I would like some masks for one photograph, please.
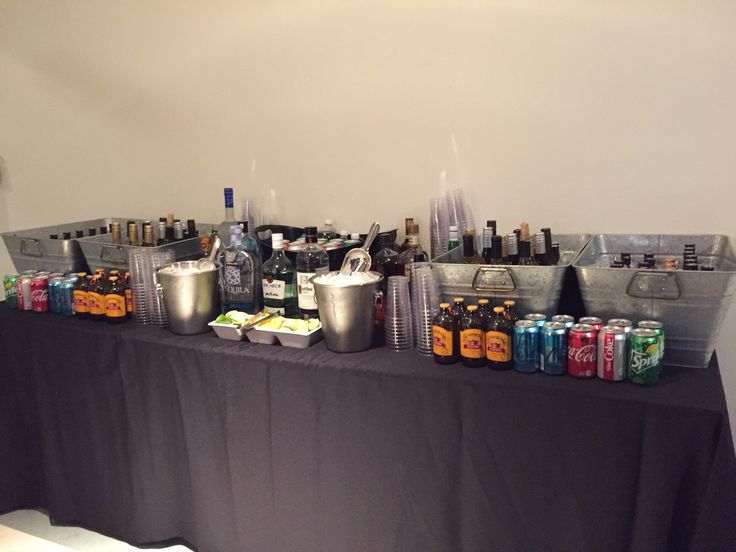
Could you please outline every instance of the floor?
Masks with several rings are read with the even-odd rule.
[[[132,546],[125,543],[79,527],[62,527],[50,525],[48,516],[35,510],[18,510],[0,516],[0,552],[59,552],[72,550],[83,552],[122,552],[136,550],[162,550],[168,552],[191,552],[190,548],[180,545],[155,548],[148,547],[144,549]]]

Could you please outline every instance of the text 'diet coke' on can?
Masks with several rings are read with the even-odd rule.
[[[17,292],[18,310],[25,311],[32,311],[31,289],[32,277],[30,276],[23,276],[17,279]]]
[[[598,334],[597,367],[597,374],[600,379],[617,382],[626,379],[627,360],[627,334],[624,328],[620,326],[604,326]]]

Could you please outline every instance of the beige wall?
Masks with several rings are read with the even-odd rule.
[[[0,230],[108,215],[157,217],[168,210],[209,222],[221,219],[222,186],[233,185],[237,193],[257,196],[265,209],[287,223],[306,224],[331,216],[340,228],[365,229],[372,218],[394,227],[408,214],[418,218],[426,235],[428,197],[439,192],[439,172],[447,169],[450,185],[463,185],[474,203],[476,220],[495,217],[506,230],[522,219],[560,231],[722,233],[735,237],[733,180],[736,175],[736,42],[736,3],[731,1],[509,0],[335,1],[83,1],[0,0]],[[720,348],[732,409],[736,411],[736,316],[731,312]],[[2,272],[11,269],[4,250],[0,254]]]

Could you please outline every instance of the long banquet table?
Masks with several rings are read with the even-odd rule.
[[[333,354],[321,342],[307,351],[223,341],[210,334],[191,337],[175,336],[164,329],[131,323],[121,326],[10,310],[0,303],[0,512],[27,507],[45,508],[55,522],[78,524],[137,544],[182,538],[202,552],[565,551],[736,551],[736,463],[719,369],[715,358],[707,370],[668,368],[659,386],[652,388],[603,382],[436,365],[431,359],[376,348],[357,354]]]

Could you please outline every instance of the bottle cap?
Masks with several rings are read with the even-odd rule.
[[[234,207],[233,196],[233,188],[228,187],[224,189],[225,203],[225,207],[228,208],[232,208]]]
[[[464,302],[464,298],[462,297],[455,297],[454,299],[453,297],[453,302],[456,303]]]
[[[470,313],[471,312],[477,311],[478,307],[477,305],[471,305],[467,307],[467,309]]]
[[[502,303],[506,306],[510,307],[514,307],[515,305],[515,301],[513,300],[506,300]]]
[[[76,276],[79,276],[81,278],[88,276],[86,272],[80,272],[76,274],[78,275]]]
[[[352,233],[350,236],[351,240],[360,240],[360,234],[358,233]]]
[[[487,299],[479,299],[478,302],[479,305],[485,305],[489,303],[489,300]]]
[[[448,303],[442,303],[439,305],[441,309],[448,309],[450,306],[450,304]]]
[[[118,276],[111,276],[107,279],[112,282],[113,282],[118,280]]]
[[[276,233],[272,234],[272,249],[275,250],[282,250],[283,248],[283,234],[281,233]]]
[[[505,309],[503,307],[497,306],[498,307],[494,307],[493,310],[496,313],[503,313]]]

